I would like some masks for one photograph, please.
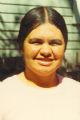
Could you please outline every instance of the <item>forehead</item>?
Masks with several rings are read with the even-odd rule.
[[[56,26],[49,23],[44,23],[46,24],[43,24],[39,26],[33,30],[29,33],[28,37],[63,37],[62,32],[61,33],[60,28],[59,30]]]

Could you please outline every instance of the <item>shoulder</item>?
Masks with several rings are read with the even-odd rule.
[[[18,79],[17,75],[12,75],[14,76],[11,76],[7,78],[0,82],[0,86],[1,92],[3,91],[7,91],[6,92],[15,88],[16,88],[17,82],[18,84]]]
[[[68,98],[70,99],[68,100],[74,101],[78,103],[79,103],[80,106],[80,82],[73,79],[72,78],[64,77],[61,76],[60,79],[61,80],[60,87],[59,87],[61,92],[63,95],[64,97],[65,95],[66,100]],[[67,95],[67,98],[66,97]]]
[[[2,100],[2,103],[5,103],[5,99],[7,101],[8,99],[8,102],[10,98],[11,100],[12,95],[15,95],[17,90],[18,90],[19,85],[18,81],[20,81],[16,79],[18,79],[17,76],[18,75],[14,75],[12,76],[7,78],[3,80],[0,84],[0,96]]]
[[[1,120],[2,118],[1,119],[2,115],[3,115],[5,110],[8,108],[9,105],[14,91],[16,89],[15,86],[17,86],[15,85],[15,79],[17,79],[17,76],[16,75],[14,75],[3,80],[3,81],[0,81],[0,120]],[[7,102],[7,104],[6,103]],[[8,106],[7,105],[8,105]],[[6,106],[7,106],[7,107]]]
[[[13,76],[8,77],[1,82],[2,85],[10,84],[13,83],[17,78],[18,80],[17,75],[13,75]]]
[[[66,77],[63,77],[63,80],[67,83],[74,85],[79,85],[80,87],[80,82],[74,79]]]
[[[67,77],[62,76],[58,74],[59,81],[61,82],[65,82],[67,85],[67,83],[70,84],[80,85],[80,82],[74,79]]]
[[[69,89],[67,90],[78,92],[80,95],[79,90],[80,92],[80,82],[71,78],[66,77],[62,77],[62,84],[64,85],[65,89]]]

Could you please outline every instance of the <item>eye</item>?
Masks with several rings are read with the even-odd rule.
[[[59,39],[52,39],[54,40],[50,40],[49,43],[51,46],[62,45],[62,41]]]
[[[41,39],[33,38],[35,39],[30,39],[29,42],[31,44],[39,45],[43,44],[43,41]]]

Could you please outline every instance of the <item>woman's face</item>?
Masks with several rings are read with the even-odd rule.
[[[46,24],[43,24],[37,27],[36,29],[32,30],[24,41],[23,48],[23,52],[22,50],[23,54],[25,63],[25,69],[32,72],[42,76],[46,76],[54,73],[60,66],[63,58],[65,47],[64,39],[62,34],[61,32],[56,26],[49,23],[44,23]]]

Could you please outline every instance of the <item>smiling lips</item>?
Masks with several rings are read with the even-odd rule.
[[[40,65],[44,66],[48,66],[52,64],[53,59],[49,58],[36,58],[37,62],[38,61]]]

